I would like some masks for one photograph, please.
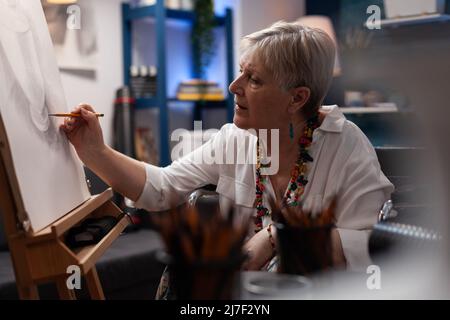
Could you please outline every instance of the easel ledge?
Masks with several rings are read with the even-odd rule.
[[[17,287],[20,299],[39,299],[37,285],[49,281],[55,282],[61,299],[76,299],[73,289],[69,289],[66,283],[68,266],[75,265],[80,266],[81,274],[85,276],[87,287],[92,299],[105,299],[104,294],[96,271],[95,264],[105,251],[120,234],[130,222],[129,218],[111,201],[113,194],[111,187],[98,195],[93,196],[82,204],[44,229],[36,233],[23,230],[23,220],[26,215],[17,179],[15,173],[5,128],[0,113],[0,210],[3,214],[4,225],[15,273]],[[68,248],[64,242],[65,233],[71,228],[87,218],[98,218],[106,215],[116,217],[118,222],[101,241],[94,245],[73,249]]]
[[[97,261],[111,244],[116,239],[129,223],[129,218],[121,212],[117,206],[110,201],[113,194],[112,190],[108,189],[102,193],[93,197],[60,219],[50,226],[34,235],[26,235],[23,240],[27,248],[27,255],[30,260],[32,267],[30,271],[33,278],[38,281],[48,281],[56,274],[67,274],[67,266],[72,265],[79,265],[83,274],[88,273],[90,269],[94,267]],[[70,228],[86,218],[97,218],[106,215],[115,216],[119,221],[114,227],[99,243],[75,249],[71,249],[66,246],[64,242],[64,235]]]

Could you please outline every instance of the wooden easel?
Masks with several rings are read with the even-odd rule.
[[[69,275],[66,268],[71,265],[76,265],[80,267],[81,275],[84,275],[89,293],[92,299],[104,299],[104,293],[97,274],[95,264],[110,245],[120,234],[130,222],[128,217],[111,201],[114,192],[109,189],[98,195],[93,196],[82,204],[46,228],[38,232],[27,231],[26,223],[27,218],[13,164],[5,128],[0,113],[0,210],[3,214],[4,226],[13,264],[19,296],[22,299],[39,299],[37,284],[55,281],[60,299],[76,299],[75,292],[67,287],[66,280]],[[68,230],[86,218],[100,217],[105,215],[110,215],[118,218],[118,222],[110,232],[97,244],[72,250],[65,245],[64,236]]]

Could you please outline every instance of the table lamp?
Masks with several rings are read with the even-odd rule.
[[[297,22],[302,25],[313,28],[317,28],[322,30],[328,34],[333,41],[336,47],[335,66],[334,64],[333,76],[335,77],[341,75],[341,68],[339,56],[338,51],[338,47],[335,33],[331,19],[329,17],[318,15],[310,15],[308,16],[304,16],[298,19],[297,18]]]

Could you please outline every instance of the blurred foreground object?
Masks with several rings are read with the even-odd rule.
[[[281,207],[272,203],[270,207],[275,208],[272,213],[277,229],[277,248],[280,261],[278,271],[280,273],[307,275],[333,268],[333,258],[331,232],[335,225],[335,216],[336,200],[334,199],[328,208],[318,215],[313,215],[296,208],[283,206]]]
[[[161,235],[167,251],[166,253],[159,252],[158,258],[167,265],[170,276],[169,287],[177,299],[185,300],[198,299],[202,300],[209,299],[232,299],[236,277],[245,258],[242,249],[244,241],[248,231],[249,225],[248,221],[234,215],[231,209],[225,217],[217,210],[209,211],[209,217],[200,214],[199,210],[191,204],[173,209],[169,212],[153,216],[153,221]]]
[[[413,219],[413,215],[424,214],[433,208],[425,206],[410,206],[403,208],[399,207],[395,207],[393,202],[389,199],[383,206],[379,214],[378,223],[374,225],[373,230],[369,239],[369,252],[372,259],[375,263],[383,265],[383,258],[399,256],[401,253],[404,257],[408,255],[415,256],[436,253],[439,248],[443,245],[442,241],[443,237],[432,225],[426,225],[417,219]]]

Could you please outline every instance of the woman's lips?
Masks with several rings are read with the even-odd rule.
[[[247,108],[242,106],[243,105],[241,105],[237,103],[234,105],[236,105],[236,109],[239,110],[247,110]]]

